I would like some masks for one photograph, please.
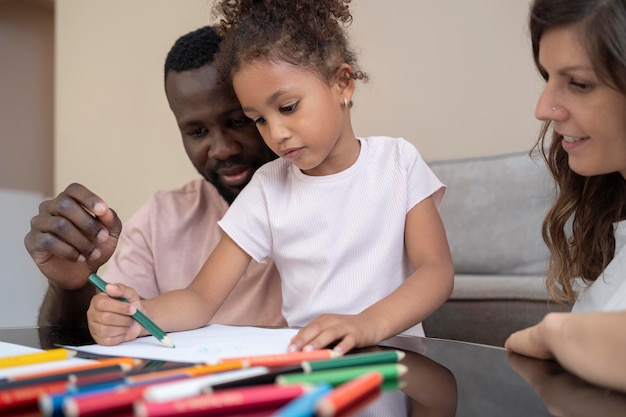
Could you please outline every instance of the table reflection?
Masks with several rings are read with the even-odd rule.
[[[592,385],[565,371],[557,362],[533,359],[510,352],[507,355],[511,368],[521,376],[527,383],[531,385],[544,404],[551,415],[562,417],[587,417],[591,416],[614,417],[626,417],[626,393],[622,393]]]
[[[344,416],[370,417],[454,417],[456,413],[458,400],[457,383],[454,375],[450,370],[421,353],[426,350],[422,339],[414,339],[410,349],[401,349],[406,355],[400,362],[408,367],[408,372],[395,384],[386,383],[381,391],[368,396],[340,415]],[[46,349],[61,345],[81,345],[94,343],[86,327],[73,328],[59,327],[40,327],[38,333],[40,346]],[[392,346],[378,346],[357,350],[363,352],[386,350],[396,348]],[[33,341],[26,341],[26,345],[33,345]],[[19,332],[13,336],[17,337]]]
[[[383,387],[383,392],[365,400],[365,404],[360,404],[359,410],[350,409],[350,415],[365,417],[454,417],[456,413],[458,397],[456,379],[450,370],[420,353],[408,350],[399,349],[407,355],[400,362],[408,367],[408,372],[399,380],[400,387]],[[390,347],[374,347],[358,351],[374,351],[388,349]]]

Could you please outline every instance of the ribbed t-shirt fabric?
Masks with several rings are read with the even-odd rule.
[[[444,187],[423,160],[415,147],[403,138],[369,137],[360,139],[361,149],[357,161],[344,171],[329,176],[309,176],[282,158],[266,164],[257,171],[250,182],[237,198],[219,224],[232,239],[258,262],[274,260],[282,278],[283,314],[289,325],[302,327],[322,313],[356,314],[393,292],[412,271],[404,243],[404,230],[407,212],[431,194],[438,207],[444,192]],[[413,335],[424,335],[420,324],[404,332]]]

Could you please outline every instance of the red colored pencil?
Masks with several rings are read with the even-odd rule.
[[[127,386],[100,391],[68,396],[63,403],[63,411],[66,416],[70,417],[96,415],[96,414],[126,412],[131,411],[133,402],[143,398],[143,392],[151,385],[139,385],[137,386]]]
[[[319,401],[316,408],[319,415],[323,417],[329,417],[334,416],[349,407],[350,407],[369,394],[379,389],[384,379],[381,373],[375,372],[370,372],[361,376],[339,386],[332,391],[326,396]]]
[[[181,416],[197,416],[212,412],[235,412],[259,410],[266,408],[281,406],[306,392],[311,386],[301,385],[278,386],[273,384],[268,384],[242,388],[223,390],[179,400],[164,402],[136,402],[134,406],[136,417],[154,417],[169,416],[175,414]]]
[[[304,361],[311,361],[335,358],[341,355],[329,349],[320,349],[322,350],[306,351],[300,351],[281,354],[263,355],[244,357],[223,358],[219,363],[225,363],[233,361],[237,361],[241,362],[247,367],[255,366],[278,367],[296,364],[300,364]]]
[[[10,389],[3,389],[0,393],[0,411],[6,411],[4,410],[26,407],[37,407],[39,396],[44,394],[57,393],[61,392],[67,389],[68,383],[66,380],[52,382]]]

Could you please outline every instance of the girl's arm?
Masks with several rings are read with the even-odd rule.
[[[454,276],[452,260],[443,224],[432,199],[430,196],[412,208],[407,215],[405,230],[405,243],[414,271],[394,292],[356,315],[324,314],[315,319],[292,339],[289,350],[310,349],[318,349],[338,341],[334,349],[339,352],[344,353],[353,348],[374,345],[385,339],[398,334],[424,320],[445,302],[452,292]]]
[[[138,327],[129,317],[139,308],[160,327],[167,332],[189,330],[207,325],[244,272],[250,261],[250,256],[225,234],[222,238],[193,281],[187,288],[164,293],[152,299],[140,301],[135,291],[123,285],[107,285],[108,295],[127,298],[128,304],[100,294],[95,296],[88,312],[89,328],[96,342],[110,345],[133,339],[139,335],[147,335],[147,331]]]
[[[555,359],[565,368],[579,377],[595,384],[624,391],[626,391],[626,334],[623,330],[626,323],[626,310],[616,312],[568,313],[548,313],[539,324],[513,333],[505,342],[505,348],[520,354],[541,359]]]
[[[405,229],[405,244],[414,272],[391,294],[362,312],[361,315],[372,321],[377,329],[376,342],[398,334],[407,329],[421,322],[428,317],[446,301],[452,292],[454,281],[454,268],[443,223],[433,200],[429,197],[412,208],[408,213]]]

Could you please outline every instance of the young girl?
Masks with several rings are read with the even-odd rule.
[[[626,8],[624,0],[583,0],[577,1],[535,0],[531,8],[530,26],[535,62],[546,83],[536,109],[536,117],[545,123],[537,147],[543,151],[549,129],[553,132],[548,151],[543,153],[556,182],[558,195],[544,222],[543,235],[551,251],[551,260],[547,278],[549,287],[556,299],[574,303],[572,313],[550,314],[538,325],[513,334],[506,342],[506,347],[514,351],[539,358],[557,358],[566,368],[593,382],[626,390],[626,338],[623,330],[626,314],[626,226],[626,114]]]
[[[280,158],[258,170],[219,224],[226,233],[190,287],[139,303],[135,292],[120,285],[106,288],[111,296],[122,296],[136,303],[132,307],[101,295],[94,298],[88,315],[91,332],[98,343],[113,344],[135,338],[142,330],[127,316],[139,307],[166,331],[186,330],[206,325],[240,277],[251,258],[260,261],[274,259],[282,279],[283,313],[290,326],[304,327],[294,338],[288,350],[319,349],[334,343],[339,354],[354,348],[374,344],[399,333],[423,335],[420,323],[449,297],[453,283],[453,266],[444,230],[437,208],[445,190],[412,145],[405,140],[385,137],[355,138],[349,114],[356,80],[363,78],[341,25],[351,22],[348,0],[299,0],[235,1],[224,0],[218,4],[225,36],[215,64],[224,81],[231,81],[245,114],[254,121],[266,143]]]

